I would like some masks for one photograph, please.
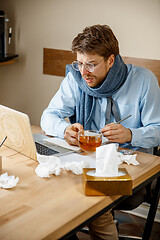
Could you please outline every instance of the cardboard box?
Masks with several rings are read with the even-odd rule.
[[[119,173],[121,173],[121,172],[125,175],[114,177],[100,177],[88,175],[89,174],[90,174],[96,170],[95,168],[84,168],[83,171],[83,176],[82,174],[83,179],[84,191],[86,196],[91,196],[110,195],[132,195],[132,180],[130,176],[125,168],[119,168]]]

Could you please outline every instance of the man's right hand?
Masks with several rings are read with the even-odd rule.
[[[64,138],[68,144],[78,146],[78,131],[83,131],[83,126],[81,124],[77,123],[70,125],[65,129]]]

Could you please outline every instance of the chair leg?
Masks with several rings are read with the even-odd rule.
[[[83,228],[79,231],[86,234],[89,235],[89,228],[87,226]]]
[[[148,214],[144,228],[143,236],[141,237],[130,236],[120,235],[119,233],[119,240],[131,240],[136,239],[149,240],[150,238],[153,225],[155,216],[156,214],[157,209],[160,195],[160,175],[156,180],[156,184],[154,190],[153,196],[151,196],[150,206]]]
[[[71,236],[65,239],[68,240],[79,240],[79,239],[76,234],[76,233]]]
[[[119,236],[119,240],[142,240],[142,238],[141,237],[127,236],[123,236],[119,235],[118,238]]]

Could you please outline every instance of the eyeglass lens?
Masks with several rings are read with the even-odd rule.
[[[95,67],[94,66],[93,64],[89,63],[84,64],[77,61],[74,61],[72,64],[73,68],[77,71],[80,71],[82,68],[83,65],[87,71],[92,72],[93,72]]]

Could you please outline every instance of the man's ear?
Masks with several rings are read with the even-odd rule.
[[[115,58],[114,54],[111,54],[108,59],[109,67],[111,68],[113,66]]]

